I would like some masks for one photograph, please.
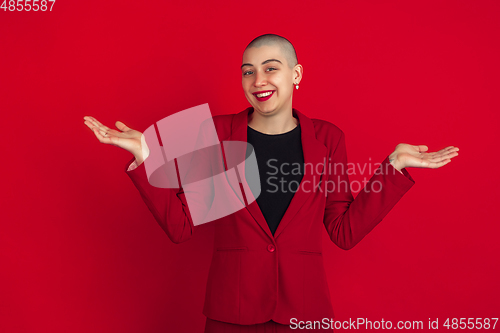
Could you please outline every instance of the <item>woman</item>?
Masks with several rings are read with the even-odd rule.
[[[321,250],[323,224],[333,242],[342,249],[350,249],[375,227],[414,183],[405,167],[438,168],[448,164],[457,154],[458,148],[451,146],[434,153],[427,153],[427,146],[400,144],[383,162],[363,190],[353,199],[346,168],[334,169],[330,167],[347,165],[344,132],[328,121],[309,118],[292,107],[293,90],[298,88],[303,76],[303,67],[299,64],[292,43],[280,36],[268,34],[258,37],[249,44],[243,53],[242,74],[242,88],[251,107],[236,114],[213,117],[214,125],[221,140],[249,142],[254,148],[260,176],[261,193],[256,199],[241,210],[215,221],[214,253],[208,279],[203,313],[207,316],[205,332],[285,332],[314,323],[317,330],[309,329],[308,332],[332,331],[332,327],[326,325],[333,315]],[[149,184],[144,167],[147,149],[141,145],[141,134],[118,121],[115,126],[120,130],[110,129],[91,117],[84,117],[85,123],[102,143],[116,145],[132,153],[135,157],[127,163],[127,173],[138,189],[151,212],[173,242],[179,243],[190,239],[195,229],[184,189],[159,189]]]

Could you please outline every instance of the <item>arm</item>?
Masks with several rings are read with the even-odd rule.
[[[139,192],[143,200],[153,215],[155,219],[167,235],[171,241],[177,244],[188,240],[193,236],[194,226],[189,211],[184,193],[182,188],[158,188],[151,185],[148,180],[145,168],[145,163],[138,164],[134,169],[135,157],[127,163],[126,172]]]
[[[133,170],[135,169],[146,160],[150,153],[150,151],[146,143],[144,142],[146,144],[145,146],[145,150],[146,152],[142,159],[138,158],[140,157],[135,157],[134,161],[130,164],[126,171],[128,172]]]
[[[208,179],[206,172],[210,172],[210,161],[206,158],[207,154],[204,150],[196,151],[192,154],[187,154],[190,159],[186,162],[202,162],[200,163],[182,163],[182,175],[184,188],[171,188],[179,185],[176,180],[177,170],[173,170],[176,164],[171,162],[153,174],[152,180],[148,177],[144,160],[149,157],[150,151],[145,141],[142,133],[127,126],[119,120],[115,124],[118,130],[111,129],[90,116],[84,116],[85,123],[101,143],[114,145],[130,152],[135,157],[128,162],[125,171],[139,191],[145,203],[167,235],[175,243],[183,242],[191,238],[194,227],[190,212],[187,205],[186,194],[190,200],[191,212],[196,212],[197,221],[202,219],[210,206],[213,193],[212,178],[205,182],[195,182],[199,180]],[[158,144],[150,148],[157,154],[162,151]],[[201,130],[198,136],[198,140],[204,140]],[[159,188],[150,184],[150,179],[152,184],[160,183]],[[169,170],[168,174],[161,172]],[[203,167],[189,167],[199,165]],[[195,160],[202,157],[202,160]],[[163,155],[159,157],[163,160]],[[184,162],[184,158],[179,157]],[[204,171],[203,175],[200,171]]]
[[[140,159],[136,158],[129,161],[125,169],[127,174],[139,191],[142,198],[160,226],[165,232],[171,241],[177,244],[189,240],[192,236],[194,232],[194,226],[200,223],[200,216],[206,216],[212,204],[214,193],[213,183],[211,179],[207,182],[198,183],[198,180],[206,179],[210,178],[211,172],[208,150],[204,149],[198,150],[189,156],[191,163],[188,164],[177,160],[179,167],[190,165],[186,173],[179,171],[182,175],[181,178],[185,180],[182,184],[188,184],[177,188],[161,188],[151,185],[148,179],[146,169],[147,159],[150,152],[146,144],[146,153],[143,164]],[[192,212],[196,212],[196,219],[193,218]],[[201,132],[198,140],[202,139]]]
[[[137,159],[135,159],[129,166],[126,171],[129,172],[127,171],[131,171],[137,168],[139,164],[137,161]]]
[[[332,174],[328,180],[335,183],[335,190],[328,190],[333,187],[327,185],[327,196],[324,219],[324,225],[332,241],[341,248],[347,250],[352,248],[358,243],[382,220],[401,198],[413,185],[414,181],[405,168],[399,171],[389,162],[389,157],[386,157],[364,188],[354,200],[351,192],[348,174],[346,146],[344,133],[342,133],[336,148],[330,155],[331,163],[340,163],[337,168],[331,166]],[[334,173],[335,169],[342,171]]]

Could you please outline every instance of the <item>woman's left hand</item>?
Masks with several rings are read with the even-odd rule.
[[[424,145],[413,145],[401,143],[397,145],[394,152],[389,157],[390,163],[399,171],[404,168],[408,167],[429,168],[439,168],[449,163],[453,157],[458,156],[459,147],[450,146],[435,152],[427,153],[428,147]]]

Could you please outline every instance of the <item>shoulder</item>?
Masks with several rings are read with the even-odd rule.
[[[318,119],[311,119],[313,123],[316,134],[317,140],[323,143],[326,147],[331,148],[335,148],[339,142],[342,137],[344,136],[344,132],[340,128],[334,124],[326,120]]]
[[[340,135],[344,133],[343,132],[339,127],[332,123],[326,120],[320,119],[311,119],[314,125],[314,126],[316,133],[328,132],[332,134]]]
[[[213,122],[216,130],[218,134],[224,138],[230,133],[231,133],[231,128],[233,119],[236,114],[225,114],[221,115],[216,115],[212,117]]]
[[[213,121],[216,126],[218,126],[231,125],[233,117],[237,114],[224,114],[222,115],[218,115],[212,116]]]
[[[231,133],[231,128],[233,119],[236,114],[225,114],[221,115],[215,115],[211,117],[204,120],[201,125],[201,130],[207,135],[206,133],[212,133],[214,128],[220,142],[221,141],[226,140],[227,136]]]
[[[211,125],[213,123],[216,128],[217,129],[226,127],[230,128],[232,121],[233,118],[235,114],[225,114],[223,115],[216,115],[206,119],[202,122],[202,127],[206,127]]]

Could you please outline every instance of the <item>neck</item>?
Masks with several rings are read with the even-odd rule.
[[[293,117],[292,108],[288,111],[266,116],[254,111],[248,115],[248,126],[259,132],[266,134],[280,134],[288,132],[294,129],[299,123],[298,119]]]

